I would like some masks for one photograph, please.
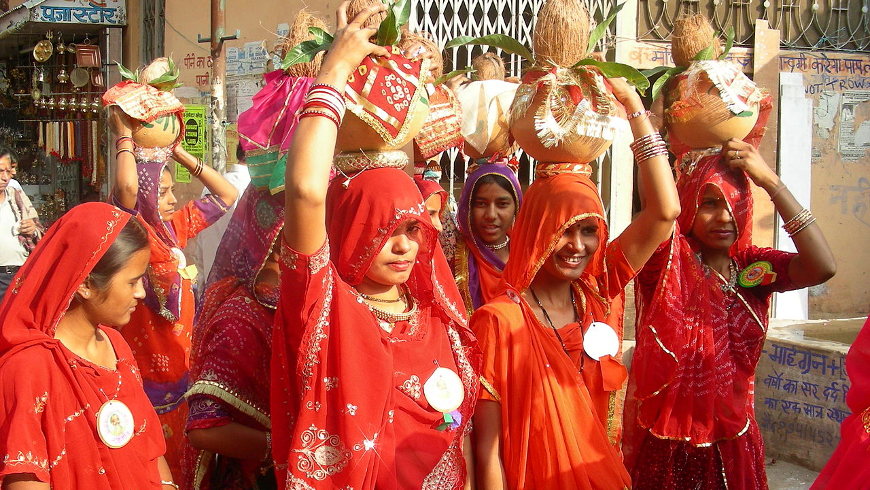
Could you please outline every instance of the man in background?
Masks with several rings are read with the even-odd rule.
[[[21,190],[20,185],[15,188],[9,184],[15,174],[14,163],[14,155],[7,149],[0,149],[0,300],[4,296],[13,278],[41,236],[37,213],[26,194]]]

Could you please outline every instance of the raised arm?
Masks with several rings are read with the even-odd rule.
[[[666,152],[637,162],[638,170],[638,188],[643,208],[618,238],[627,259],[635,270],[640,269],[651,256],[656,249],[672,233],[674,221],[680,214],[679,198]],[[628,114],[642,114],[630,119],[632,133],[636,141],[640,138],[657,133],[645,112],[645,108],[637,92],[622,79],[610,79],[614,94],[625,107]]]
[[[116,106],[110,106],[109,111],[109,121],[115,136],[116,158],[115,176],[112,193],[120,205],[128,209],[134,209],[137,203],[138,187],[138,178],[135,158],[133,151],[132,131],[129,118]]]
[[[285,174],[285,218],[284,235],[288,247],[304,254],[312,254],[322,246],[326,238],[325,205],[330,167],[332,163],[337,134],[337,125],[326,117],[307,117],[299,121],[289,150]],[[372,15],[386,9],[382,4],[364,9],[349,24],[346,11],[350,2],[346,1],[340,5],[337,14],[337,29],[331,49],[324,60],[315,83],[329,85],[343,95],[347,79],[365,57],[371,54],[382,56],[389,54],[385,48],[373,44],[368,41],[377,31],[373,28],[362,28],[363,23]]]
[[[767,164],[755,147],[738,139],[732,139],[723,144],[723,157],[730,167],[742,169],[754,183],[765,190],[770,197],[778,214],[785,223],[799,215],[803,208],[779,177]],[[797,256],[789,263],[788,274],[795,286],[806,287],[822,283],[833,277],[836,271],[836,265],[834,257],[820,227],[813,221],[799,231],[793,233],[791,237],[798,252]]]
[[[191,174],[197,177],[210,192],[223,201],[226,206],[232,206],[238,197],[238,190],[218,172],[212,168],[201,163],[199,159],[195,157],[188,152],[179,144],[175,148],[173,152],[174,159],[180,163],[191,172]],[[195,175],[199,168],[199,175]]]

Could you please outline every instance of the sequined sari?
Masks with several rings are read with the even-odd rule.
[[[473,193],[480,179],[489,175],[496,175],[505,178],[510,184],[518,212],[522,201],[522,190],[514,170],[507,165],[507,158],[498,161],[482,163],[467,176],[460,198],[457,214],[458,226],[462,237],[457,243],[453,266],[456,282],[464,301],[469,314],[493,298],[499,290],[502,272],[506,264],[492,251],[487,248],[479,236],[474,233],[471,221],[471,216]]]
[[[773,293],[794,289],[787,270],[794,254],[752,246],[752,197],[748,178],[743,172],[729,169],[718,154],[701,158],[677,183],[682,209],[673,237],[660,246],[638,276],[636,284],[637,321],[635,350],[626,409],[626,463],[640,488],[767,488],[763,445],[754,414],[753,380],[768,326],[768,310]],[[722,191],[739,234],[730,251],[737,273],[757,262],[767,262],[775,276],[771,283],[749,287],[731,283],[701,263],[699,244],[689,235],[706,185],[714,185]]]
[[[205,289],[203,306],[198,314],[191,353],[190,386],[187,397],[190,408],[186,430],[214,428],[234,422],[265,432],[271,429],[269,413],[269,366],[272,328],[278,289],[258,285],[256,281],[283,226],[283,194],[276,196],[249,186],[242,197],[218,249],[217,257]],[[189,448],[185,455],[185,483],[192,488],[251,489],[258,476],[261,463],[254,454],[250,461],[231,458]]]
[[[467,478],[461,447],[478,391],[477,347],[466,325],[458,293],[450,282],[447,265],[435,244],[436,237],[418,190],[405,172],[393,169],[364,170],[345,189],[341,178],[331,184],[327,198],[327,241],[315,254],[307,255],[282,247],[282,292],[273,333],[271,406],[272,410],[273,452],[279,484],[286,488],[421,488],[460,489]],[[397,320],[391,329],[384,327],[353,287],[362,281],[373,260],[396,228],[409,218],[419,222],[424,236],[407,287],[418,308],[407,320]],[[423,390],[428,379],[439,366],[459,373],[464,399],[451,425],[442,428],[444,415],[431,407]]]
[[[160,218],[157,206],[160,176],[171,157],[171,148],[135,148],[140,187],[135,212],[141,217],[148,232],[151,249],[150,264],[145,277],[146,299],[138,305],[129,323],[119,330],[130,345],[142,373],[145,389],[160,418],[167,441],[167,461],[174,474],[181,475],[181,451],[184,435],[183,431],[187,416],[187,406],[183,396],[188,386],[189,357],[195,310],[193,283],[196,279],[196,267],[187,265],[182,250],[188,241],[224,214],[227,208],[219,198],[210,194],[198,200],[188,202],[174,213],[168,222]]]

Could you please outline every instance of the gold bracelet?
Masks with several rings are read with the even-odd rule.
[[[170,480],[161,480],[161,485],[166,485],[171,486],[177,490],[179,489],[179,486],[177,484]]]

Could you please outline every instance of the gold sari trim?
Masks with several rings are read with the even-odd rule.
[[[493,396],[496,402],[501,402],[501,396],[494,387],[487,379],[480,375],[480,380],[481,386],[483,386],[489,394]]]
[[[260,409],[250,402],[242,399],[230,389],[216,382],[207,380],[197,380],[190,388],[185,395],[186,399],[195,394],[201,394],[215,397],[229,404],[243,413],[251,417],[268,430],[271,430],[271,421],[265,410]]]

